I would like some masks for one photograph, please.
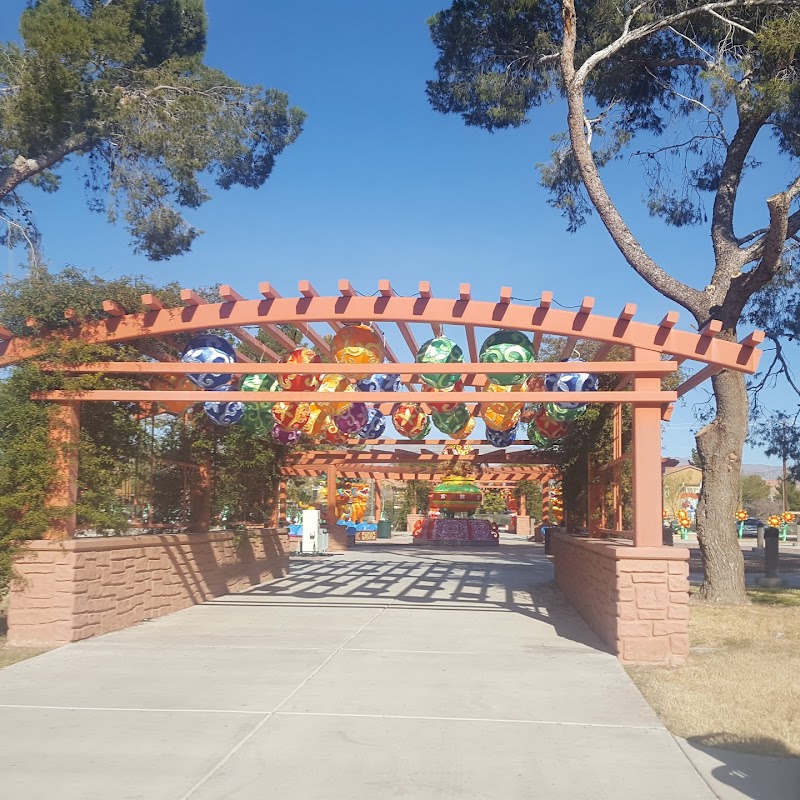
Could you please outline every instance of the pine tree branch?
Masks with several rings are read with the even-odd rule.
[[[45,171],[72,153],[88,149],[91,145],[92,139],[87,133],[81,133],[70,137],[36,158],[27,158],[18,155],[11,164],[0,171],[0,200],[6,197],[25,181]]]

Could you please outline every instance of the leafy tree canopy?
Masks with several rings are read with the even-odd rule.
[[[0,205],[8,218],[32,240],[36,236],[28,206],[18,190],[27,183],[49,192],[59,189],[58,169],[71,154],[85,156],[89,208],[106,214],[112,223],[122,216],[136,250],[157,261],[186,252],[200,232],[184,219],[181,210],[196,208],[210,198],[200,179],[203,174],[212,175],[218,187],[259,187],[270,177],[277,156],[300,135],[305,115],[279,90],[245,85],[204,64],[207,21],[202,0],[33,0],[20,19],[21,44],[0,44]]]

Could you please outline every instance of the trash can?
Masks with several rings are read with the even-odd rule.
[[[346,527],[347,543],[347,547],[355,547],[356,543],[356,536],[357,530],[355,526],[351,525]]]
[[[377,539],[391,539],[391,522],[388,520],[380,520],[377,524]]]

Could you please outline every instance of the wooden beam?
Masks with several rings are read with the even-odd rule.
[[[147,293],[142,295],[141,296],[141,301],[144,306],[152,311],[164,310],[166,307],[163,301],[154,294]]]
[[[126,315],[127,311],[121,304],[113,300],[103,300],[103,308],[105,312],[114,317],[121,317]]]

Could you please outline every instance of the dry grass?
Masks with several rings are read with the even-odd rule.
[[[41,654],[51,648],[19,647],[8,645],[5,637],[0,636],[0,668],[2,668],[18,662]]]
[[[754,603],[747,607],[720,607],[692,606],[690,622],[691,655],[684,666],[672,668],[650,667],[630,667],[628,673],[673,734],[708,745],[764,755],[800,757],[800,590],[757,590],[748,591]]]

